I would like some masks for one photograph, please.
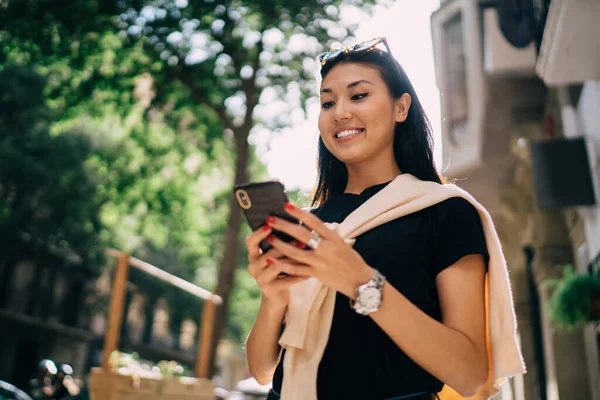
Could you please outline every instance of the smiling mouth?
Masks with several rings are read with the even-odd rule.
[[[334,136],[339,139],[340,139],[356,135],[362,133],[366,129],[362,128],[358,128],[360,129],[352,129],[346,130],[339,132]]]

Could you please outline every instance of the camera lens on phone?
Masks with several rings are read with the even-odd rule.
[[[244,190],[238,190],[237,192],[236,190],[236,195],[238,202],[242,208],[247,209],[251,208],[251,202]]]

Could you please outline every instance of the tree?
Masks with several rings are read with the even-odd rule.
[[[94,215],[100,226],[96,233],[102,244],[133,252],[140,257],[186,279],[194,281],[197,268],[213,268],[209,262],[214,248],[218,246],[219,231],[225,224],[220,192],[224,190],[214,183],[229,179],[230,150],[220,140],[208,139],[216,124],[200,110],[195,110],[180,84],[168,82],[158,88],[149,73],[161,68],[149,63],[153,60],[146,56],[139,45],[119,36],[118,28],[111,23],[115,16],[81,14],[76,17],[69,13],[89,9],[84,7],[64,11],[45,3],[47,13],[40,9],[44,3],[33,2],[19,24],[4,23],[0,35],[8,45],[1,47],[0,58],[6,62],[16,62],[36,68],[46,79],[39,77],[39,90],[31,96],[28,82],[14,78],[6,64],[2,82],[27,101],[36,101],[44,106],[45,114],[29,110],[20,114],[12,104],[3,104],[7,122],[12,118],[36,126],[42,124],[46,129],[44,140],[37,137],[31,139],[40,153],[50,146],[49,140],[60,142],[72,137],[71,132],[89,132],[85,137],[90,146],[76,153],[89,168],[93,169],[100,184],[88,193],[100,194],[104,201],[95,210]],[[139,287],[148,297],[168,294],[171,309],[176,311],[188,294],[177,291],[171,292],[165,286],[141,274],[135,278]],[[2,167],[3,174],[17,171],[27,159],[19,152],[12,152]],[[85,28],[69,26],[69,21],[85,20],[90,18]],[[54,218],[52,222],[62,230],[68,225],[66,219]],[[56,32],[56,43],[44,41],[48,32]],[[6,215],[20,223],[13,209],[6,208]],[[151,104],[158,89],[164,101]],[[12,239],[18,230],[8,228],[4,233]],[[38,24],[41,13],[49,20],[49,25]],[[24,258],[28,251],[14,251],[15,258]],[[49,158],[66,159],[63,154],[47,153]],[[36,221],[33,227],[46,228],[47,221]],[[71,204],[59,196],[56,205]],[[54,123],[41,119],[51,112]],[[41,190],[37,185],[42,183],[40,178],[30,189]],[[12,101],[21,98],[16,95],[5,97]],[[24,225],[23,229],[28,232],[32,226]],[[79,198],[82,207],[88,204]],[[98,259],[97,268],[103,263]]]
[[[0,17],[0,36],[5,44],[0,50],[0,58],[4,64],[11,62],[33,67],[48,80],[43,97],[51,106],[55,122],[52,126],[52,134],[58,138],[73,130],[95,130],[90,139],[95,145],[94,151],[86,153],[86,163],[94,167],[103,182],[98,188],[106,200],[97,212],[102,228],[99,234],[104,244],[127,250],[186,279],[195,280],[195,271],[200,267],[211,268],[210,260],[214,248],[218,247],[219,229],[224,226],[220,192],[224,190],[213,183],[229,179],[230,150],[212,132],[223,132],[218,123],[191,102],[185,88],[177,81],[156,82],[152,75],[161,76],[162,64],[144,54],[142,43],[122,35],[116,22],[125,2],[87,1],[64,1],[59,4],[44,1],[8,2]],[[148,296],[161,295],[167,288],[140,275],[137,282]],[[173,293],[171,309],[181,302]]]
[[[226,1],[186,0],[123,1],[116,2],[119,19],[110,16],[114,6],[98,6],[102,2],[90,1],[91,6],[78,8],[93,21],[89,25],[103,27],[87,33],[76,22],[76,17],[65,18],[59,11],[47,10],[46,18],[54,25],[64,25],[66,41],[59,40],[63,55],[70,50],[78,55],[93,54],[96,68],[77,67],[80,72],[74,76],[76,90],[64,90],[55,98],[68,99],[72,92],[82,99],[85,93],[97,94],[97,86],[105,87],[112,103],[127,105],[134,101],[129,97],[119,96],[116,82],[123,82],[125,75],[136,76],[142,64],[152,78],[156,91],[144,113],[144,119],[158,114],[170,129],[176,129],[184,118],[172,118],[170,112],[184,103],[189,117],[208,128],[205,135],[206,153],[213,157],[219,150],[236,161],[226,164],[233,172],[230,177],[222,173],[222,179],[229,179],[228,187],[260,177],[249,172],[253,151],[247,140],[253,130],[272,130],[293,124],[299,118],[295,108],[303,106],[306,99],[314,94],[314,77],[318,68],[315,56],[328,47],[351,38],[355,26],[345,24],[340,15],[345,9],[358,7],[368,12],[376,0],[319,0],[315,1],[281,0]],[[241,215],[230,194],[217,197],[228,202],[218,210],[227,214],[222,243],[211,248],[213,255],[221,255],[216,291],[224,300],[223,306],[218,309],[214,335],[213,354],[227,320],[231,291],[235,283],[236,266],[240,264],[240,241]],[[97,43],[114,47],[96,53]],[[115,23],[120,33],[114,34],[106,27]],[[36,41],[30,38],[26,43],[37,48]],[[45,40],[50,49],[54,40]],[[47,2],[32,2],[48,7]],[[124,119],[129,112],[123,112],[119,115]],[[53,65],[60,72],[60,62]],[[53,54],[39,50],[36,54]],[[57,92],[64,86],[55,85]],[[18,34],[28,37],[21,29]],[[109,66],[104,65],[108,56]]]
[[[312,1],[266,0],[250,1],[158,0],[141,9],[132,8],[121,16],[124,26],[134,36],[139,36],[150,50],[148,54],[153,51],[171,67],[165,69],[165,79],[175,79],[184,84],[197,104],[212,112],[222,124],[225,135],[231,137],[236,158],[232,186],[250,180],[248,170],[250,147],[248,141],[252,129],[258,126],[273,128],[291,123],[290,111],[314,93],[314,75],[317,69],[316,55],[333,42],[348,39],[355,26],[345,25],[340,18],[340,7],[358,5],[368,11],[373,2],[367,1],[344,2],[324,0]],[[217,342],[225,326],[240,248],[241,213],[231,196],[216,293],[225,300],[216,315],[212,352],[214,356]],[[273,97],[280,100],[280,110],[276,117],[269,120],[261,119],[258,112],[269,100],[264,97]]]
[[[96,189],[100,182],[93,168],[86,164],[86,157],[92,148],[92,144],[85,132],[72,130],[58,137],[50,136],[50,113],[43,98],[44,79],[29,70],[14,66],[6,66],[0,73],[0,177],[0,239],[3,243],[4,249],[0,262],[4,263],[2,285],[9,283],[17,261],[26,257],[37,264],[52,263],[73,264],[92,268],[103,259],[103,247],[98,235],[102,227],[97,216],[104,199]],[[8,290],[4,286],[0,291],[5,297]]]

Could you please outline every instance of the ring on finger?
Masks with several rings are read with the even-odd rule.
[[[322,238],[318,233],[313,230],[312,229],[310,238],[306,243],[306,245],[312,249],[315,250],[318,248],[322,240]]]

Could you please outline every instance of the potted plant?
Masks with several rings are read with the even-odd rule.
[[[186,371],[181,365],[175,362],[160,361],[156,366],[150,366],[140,363],[137,353],[127,354],[116,351],[111,354],[109,362],[110,369],[92,368],[89,380],[89,389],[91,400],[210,400],[214,399],[214,385],[209,379],[188,377],[184,375]]]
[[[591,322],[596,322],[600,321],[600,268],[594,268],[594,272],[590,274],[586,274],[578,273],[572,265],[566,265],[564,269],[562,277],[546,280],[545,285],[553,290],[548,305],[548,315],[553,325],[558,328],[569,329],[585,325]]]

